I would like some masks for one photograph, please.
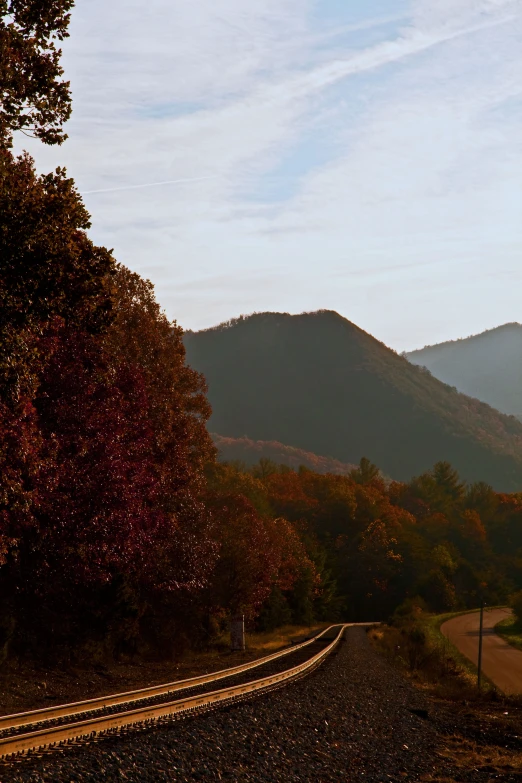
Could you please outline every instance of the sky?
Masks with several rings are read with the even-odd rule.
[[[466,336],[522,317],[522,0],[143,0],[77,0],[62,61],[73,92],[73,115],[67,127],[69,140],[58,149],[23,140],[42,172],[65,164],[92,215],[91,239],[114,250],[116,259],[155,283],[157,298],[169,316],[186,329],[201,329],[242,314],[264,311],[304,312],[332,308],[399,352]]]

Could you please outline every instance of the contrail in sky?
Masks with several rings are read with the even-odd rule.
[[[81,196],[94,194],[117,192],[139,189],[174,184],[187,183],[213,179],[217,176],[203,176],[205,177],[188,178],[165,181],[135,185],[131,185],[111,188],[101,189],[86,191],[82,191]]]

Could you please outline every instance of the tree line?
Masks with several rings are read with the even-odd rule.
[[[222,483],[233,485],[248,496],[259,512],[282,517],[297,526],[308,546],[322,580],[311,604],[311,614],[319,607],[330,617],[341,616],[349,620],[386,620],[401,604],[420,601],[431,611],[440,612],[476,607],[483,598],[491,605],[504,602],[522,587],[522,494],[499,494],[483,482],[465,484],[448,462],[437,463],[432,469],[406,482],[386,481],[375,465],[363,457],[359,466],[348,475],[321,475],[302,467],[296,471],[266,460],[251,468],[238,464],[218,465],[215,469]]]

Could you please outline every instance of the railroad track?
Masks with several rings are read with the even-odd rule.
[[[12,715],[0,717],[0,759],[5,761],[18,755],[64,745],[132,727],[146,725],[158,720],[183,716],[187,714],[244,699],[280,686],[308,673],[321,664],[335,648],[342,637],[346,625],[331,626],[311,639],[255,661],[202,676],[99,698]]]

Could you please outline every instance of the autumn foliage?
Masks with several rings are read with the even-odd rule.
[[[97,286],[94,266],[89,270],[94,284],[84,293],[84,323],[77,316],[68,318],[61,298],[52,312],[42,311],[19,329],[33,346],[27,372],[31,383],[15,384],[5,378],[1,438],[0,586],[4,600],[0,616],[1,641],[6,654],[69,654],[95,642],[100,655],[118,654],[137,650],[163,655],[174,651],[174,639],[206,640],[224,625],[232,612],[242,611],[252,624],[277,590],[285,603],[289,617],[305,617],[297,602],[293,612],[288,603],[295,587],[307,593],[307,619],[313,616],[310,607],[320,592],[321,577],[296,527],[263,503],[264,485],[254,478],[215,465],[215,449],[205,426],[210,412],[204,378],[187,366],[180,327],[169,322],[155,301],[152,285],[123,267],[112,265]],[[92,329],[92,315],[102,298],[100,312],[109,314]],[[2,345],[7,366],[11,357],[8,341]]]
[[[29,157],[14,158],[6,147],[1,153],[0,282],[0,467],[2,479],[0,494],[0,644],[5,654],[56,654],[96,642],[105,655],[145,648],[161,655],[172,650],[172,640],[189,637],[192,642],[207,638],[233,612],[241,610],[252,623],[276,590],[288,598],[299,581],[305,581],[311,602],[321,579],[294,525],[252,502],[243,481],[234,476],[229,489],[209,479],[216,452],[205,425],[211,413],[204,378],[186,365],[181,328],[168,320],[157,304],[151,284],[115,263],[107,249],[95,247],[88,238],[89,218],[72,182],[63,171],[39,178]],[[266,490],[258,481],[258,497]]]
[[[328,610],[331,616],[340,608],[346,618],[354,620],[385,619],[404,601],[420,597],[434,612],[475,607],[483,597],[491,603],[500,603],[522,586],[522,496],[495,493],[487,484],[465,485],[448,463],[437,463],[433,469],[405,483],[383,481],[376,467],[364,458],[359,467],[348,476],[317,474],[304,468],[294,471],[266,460],[251,468],[227,466],[227,471],[237,471],[237,491],[248,492],[253,502],[273,515],[286,518],[314,554],[319,583],[314,599],[317,606],[331,576],[337,586],[332,594],[330,583]],[[264,491],[254,488],[253,482],[263,485]]]

